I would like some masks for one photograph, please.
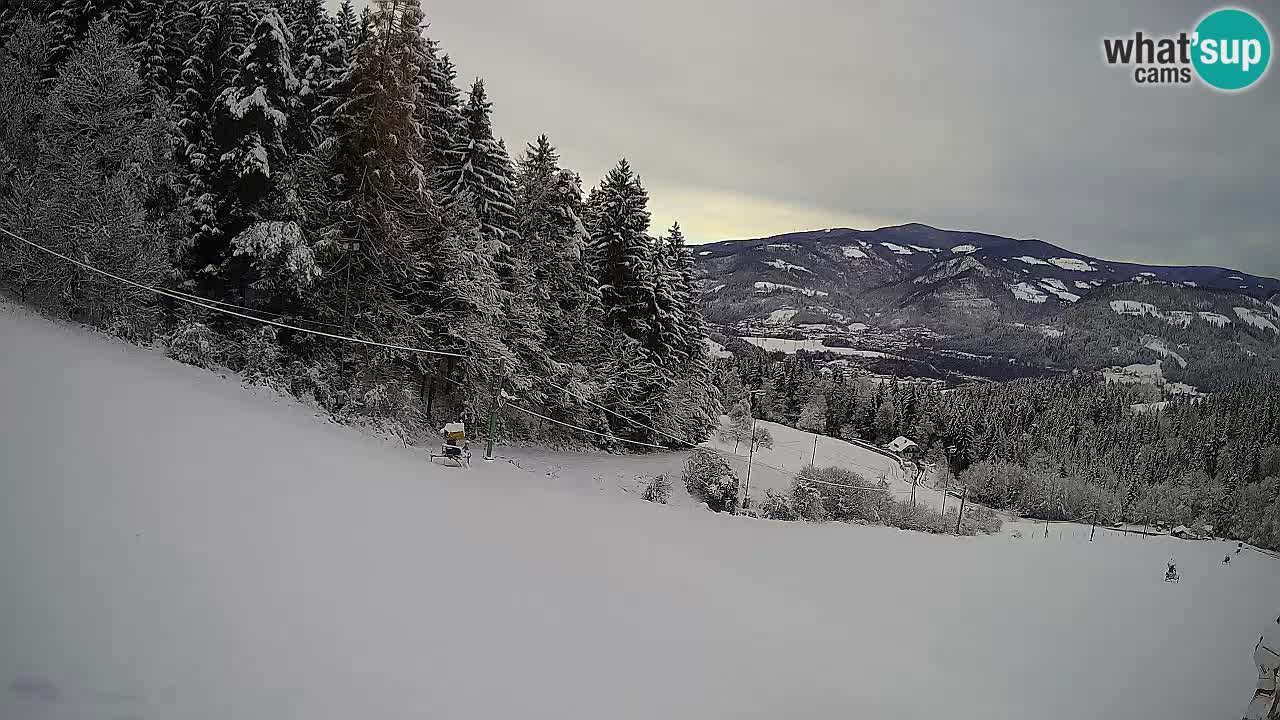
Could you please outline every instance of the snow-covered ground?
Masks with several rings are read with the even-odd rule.
[[[956,539],[879,528],[770,522],[647,503],[617,478],[679,469],[682,454],[630,457],[501,448],[502,461],[461,470],[429,465],[422,450],[379,441],[327,421],[303,405],[87,332],[0,307],[0,717],[9,720],[157,718],[263,720],[379,718],[721,718],[846,717],[998,720],[1238,718],[1253,689],[1252,649],[1263,623],[1274,619],[1280,594],[1280,564],[1250,551],[1223,567],[1224,545],[1101,533],[1092,545],[1077,534]],[[1162,582],[1163,560],[1176,553],[1184,579],[1177,585]],[[787,445],[798,464],[806,448]]]
[[[742,336],[740,339],[767,351],[778,351],[788,354],[794,354],[801,350],[813,352],[826,352],[841,355],[870,358],[888,358],[893,356],[883,352],[838,346],[829,346],[823,345],[821,338],[810,338],[799,340],[780,338],[749,336]],[[774,312],[766,323],[771,324],[776,324],[775,313],[790,313],[794,315],[795,311],[791,310]]]
[[[859,473],[872,485],[884,478],[899,499],[907,498],[911,488],[910,480],[896,461],[865,447],[834,438],[817,435],[772,422],[757,421],[757,426],[768,430],[774,440],[772,448],[761,447],[754,452],[750,485],[751,496],[756,501],[763,499],[766,489],[788,490],[796,474],[811,460],[820,467],[838,466]],[[749,448],[746,442],[736,443],[714,436],[707,444],[726,455],[731,466],[745,479]],[[941,492],[918,488],[917,500],[938,506],[941,498]],[[727,425],[727,420],[722,417],[722,423]]]

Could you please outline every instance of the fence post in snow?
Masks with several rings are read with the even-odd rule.
[[[961,505],[960,506],[956,529],[956,534],[960,535],[960,528],[966,501],[967,501],[967,495],[968,489],[966,484],[963,492]]]

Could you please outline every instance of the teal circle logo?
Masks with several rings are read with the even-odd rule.
[[[1219,90],[1230,91],[1244,90],[1254,84],[1265,74],[1271,56],[1271,41],[1266,27],[1259,18],[1246,11],[1234,8],[1225,8],[1214,11],[1203,18],[1197,26],[1193,38],[1193,64],[1200,78],[1208,85]]]

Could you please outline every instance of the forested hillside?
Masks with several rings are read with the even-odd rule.
[[[754,406],[757,416],[813,432],[882,444],[900,434],[915,440],[939,472],[941,482],[958,482],[970,488],[975,500],[996,508],[1010,508],[1030,517],[1091,521],[1096,511],[1100,522],[1120,521],[1214,526],[1215,532],[1280,549],[1280,378],[1270,373],[1228,382],[1211,395],[1158,402],[1159,394],[1151,385],[1108,383],[1095,373],[941,389],[936,385],[894,379],[886,382],[825,366],[804,354],[778,359],[757,351],[720,362],[717,380],[729,402],[745,400],[745,389],[759,390]]]
[[[479,423],[502,394],[548,418],[641,441],[668,442],[639,423],[694,441],[703,440],[721,410],[712,384],[690,254],[677,225],[660,237],[650,235],[646,191],[625,159],[584,197],[579,175],[562,165],[550,139],[539,136],[513,159],[491,124],[493,104],[481,79],[461,91],[449,54],[428,36],[419,0],[381,0],[358,15],[348,0],[333,17],[319,0],[119,0],[19,0],[0,5],[0,227],[16,235],[0,238],[0,286],[25,301],[139,342],[161,341],[175,358],[207,366],[224,366],[315,400],[338,417],[408,431],[458,416]],[[502,418],[506,435],[586,443],[591,437],[509,412]],[[363,346],[255,323],[214,309],[379,343]],[[170,295],[161,297],[50,256],[24,240]]]

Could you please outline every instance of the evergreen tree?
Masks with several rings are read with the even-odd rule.
[[[178,123],[185,140],[180,155],[185,166],[184,203],[192,223],[190,247],[184,262],[186,274],[194,279],[207,271],[215,271],[220,248],[226,245],[219,226],[218,211],[223,199],[218,196],[221,151],[214,135],[214,120],[217,103],[236,76],[244,47],[255,23],[246,0],[198,0],[187,13],[192,26],[200,28],[190,42],[190,50],[177,84],[178,91],[175,103],[179,118]]]
[[[214,191],[214,216],[218,233],[206,235],[193,249],[199,265],[218,269],[212,273],[223,282],[238,285],[238,296],[247,299],[249,287],[259,279],[244,266],[255,258],[261,268],[263,251],[275,258],[282,243],[288,247],[280,257],[298,259],[303,248],[297,230],[272,224],[282,220],[282,185],[287,183],[291,155],[286,148],[285,138],[288,127],[288,109],[293,105],[300,86],[293,73],[289,53],[291,34],[276,8],[264,8],[251,37],[238,60],[238,68],[229,87],[220,94],[214,110],[213,145],[221,151],[216,164],[220,171]],[[300,276],[310,279],[316,272],[303,268]]]
[[[190,17],[181,12],[177,0],[154,0],[147,2],[138,2],[133,14],[134,24],[139,30],[139,39],[132,49],[138,60],[140,77],[154,90],[170,96],[175,95],[178,89],[178,82],[186,55]]]
[[[492,106],[487,97],[483,80],[476,80],[471,89],[466,106],[462,110],[461,134],[455,146],[456,165],[445,168],[445,178],[451,202],[457,202],[460,197],[467,196],[474,204],[475,214],[481,226],[481,231],[496,243],[496,253],[504,257],[509,251],[507,244],[515,238],[515,216],[511,162],[503,146],[494,138],[490,117]]]
[[[307,164],[304,200],[309,225],[320,240],[321,262],[330,268],[314,294],[319,311],[372,338],[402,338],[404,344],[430,345],[426,283],[438,247],[441,221],[421,161],[424,137],[416,116],[417,37],[422,15],[416,0],[380,0],[370,22],[371,41],[357,44],[354,61],[335,85],[334,95],[321,110],[325,140]]]
[[[168,273],[169,250],[164,226],[147,212],[157,189],[166,182],[169,171],[170,128],[136,73],[136,65],[118,38],[120,29],[104,21],[92,24],[75,50],[65,60],[47,98],[38,132],[41,139],[38,155],[14,177],[8,196],[0,199],[0,223],[49,248],[114,271],[142,283],[161,284]],[[0,266],[0,275],[16,275],[21,294],[42,296],[43,302],[63,309],[69,316],[137,337],[148,334],[151,294],[124,286],[47,255],[22,252],[2,263],[18,262],[18,268]]]
[[[52,60],[56,63],[60,62],[72,52],[77,44],[85,35],[91,25],[100,20],[113,21],[112,30],[120,33],[128,23],[126,3],[119,0],[51,0],[48,4],[47,20],[52,34]]]
[[[421,47],[420,69],[418,75],[420,98],[420,121],[425,127],[429,157],[429,168],[447,194],[450,189],[449,182],[456,179],[457,170],[462,167],[461,142],[464,132],[459,90],[456,86],[456,72],[448,55],[441,53],[438,44],[433,40],[424,38]]]
[[[646,233],[650,219],[647,207],[648,195],[625,159],[607,175],[591,199],[592,211],[592,258],[601,294],[607,327],[616,329],[641,343],[647,341],[653,331],[650,326],[653,304],[651,243]]]
[[[352,0],[342,0],[335,22],[335,28],[338,38],[343,44],[348,59],[354,55],[354,50],[360,31],[360,25],[353,7]]]
[[[296,0],[287,6],[289,10],[286,22],[292,37],[289,49],[295,76],[298,83],[296,98],[287,108],[290,121],[289,143],[292,150],[299,154],[310,151],[317,142],[312,126],[319,108],[343,72],[346,62],[345,47],[337,28],[325,9],[321,0]]]

